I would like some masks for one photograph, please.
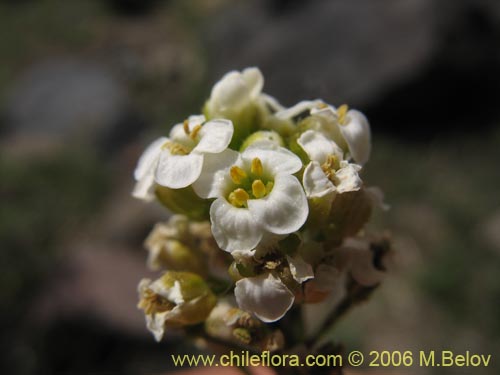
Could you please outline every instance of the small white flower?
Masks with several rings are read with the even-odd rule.
[[[201,198],[217,198],[211,205],[210,214],[213,234],[219,247],[229,252],[237,250],[251,250],[257,247],[265,234],[269,233],[281,235],[297,231],[306,221],[308,214],[308,205],[304,191],[299,181],[292,174],[298,172],[302,167],[302,162],[295,154],[270,142],[265,149],[251,146],[240,154],[229,149],[216,156],[207,157],[205,166],[200,177],[192,187]]]
[[[258,318],[265,322],[273,322],[282,318],[294,303],[294,295],[285,285],[280,279],[269,272],[257,276],[242,279],[236,282],[234,293],[238,304],[240,308],[246,311],[254,313]]]
[[[324,198],[330,200],[334,197],[336,193],[342,193],[359,190],[362,185],[362,181],[359,176],[358,173],[361,168],[359,165],[350,163],[343,159],[343,151],[337,144],[318,131],[311,130],[307,130],[298,138],[297,142],[307,154],[311,161],[306,167],[303,176],[303,185],[308,198]]]
[[[217,119],[204,123],[206,117],[202,116],[191,116],[184,123],[175,125],[170,132],[169,138],[163,137],[156,140],[148,147],[139,160],[134,176],[137,182],[133,192],[134,196],[140,199],[150,200],[154,198],[154,187],[155,181],[160,185],[175,189],[183,188],[192,184],[200,175],[203,166],[204,156],[208,154],[216,154],[225,150],[230,143],[233,133],[233,126],[230,120]]]
[[[324,108],[315,108],[311,109],[311,115],[323,117],[327,119],[327,127],[326,131],[332,135],[334,140],[339,131],[348,148],[350,154],[356,163],[363,165],[369,160],[371,149],[371,135],[370,126],[368,121],[364,114],[356,110],[350,110],[345,104],[336,109],[332,106],[327,106]]]
[[[293,118],[308,111],[311,115],[310,120],[318,119],[317,123],[313,121],[313,130],[319,130],[335,142],[351,155],[355,162],[362,165],[366,163],[370,157],[371,147],[371,135],[370,126],[368,121],[364,114],[356,110],[350,110],[345,104],[337,108],[326,104],[320,100],[314,100],[310,101],[302,101],[289,108],[278,111],[275,115],[279,119],[284,120]]]
[[[264,79],[262,74],[258,68],[253,67],[244,69],[242,72],[232,71],[225,74],[222,79],[215,84],[212,90],[210,98],[207,103],[207,110],[211,117],[217,117],[225,114],[229,111],[236,112],[248,105],[256,101],[260,96],[264,83]]]

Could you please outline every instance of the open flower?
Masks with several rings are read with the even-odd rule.
[[[356,163],[363,165],[368,161],[371,151],[371,135],[370,126],[368,121],[364,114],[359,111],[353,109],[349,109],[347,105],[342,105],[336,109],[332,106],[327,106],[324,108],[313,108],[310,115],[324,117],[326,120],[327,127],[326,131],[334,135],[339,131],[348,148],[349,153]]]
[[[343,159],[343,151],[336,143],[329,139],[320,132],[312,130],[307,130],[298,137],[297,142],[307,154],[311,161],[306,167],[303,176],[303,183],[306,194],[308,198],[324,198],[331,201],[336,193],[342,193],[359,190],[363,184],[357,172],[362,168],[358,164],[349,163]]]
[[[204,155],[221,153],[229,146],[233,133],[233,126],[230,120],[217,119],[206,122],[203,115],[198,116],[191,116],[184,123],[175,125],[170,132],[169,138],[161,137],[150,144],[139,160],[134,176],[137,182],[133,194],[137,198],[151,200],[154,196],[153,192],[155,181],[160,185],[175,189],[183,188],[192,184],[200,175],[203,165]]]
[[[209,315],[216,302],[216,297],[209,288],[201,277],[193,273],[187,272],[181,272],[167,271],[161,278],[152,282],[150,279],[142,279],[138,288],[140,296],[138,307],[144,311],[146,318],[147,327],[154,335],[156,340],[161,341],[166,327],[176,327],[195,324],[203,322]]]
[[[299,229],[304,223],[308,215],[307,199],[300,183],[293,174],[302,169],[302,162],[295,154],[270,142],[266,148],[250,147],[240,154],[229,149],[215,157],[206,158],[206,164],[199,178],[193,186],[196,193],[203,198],[216,198],[210,208],[210,214],[213,235],[219,247],[229,252],[237,250],[250,250],[255,248],[267,233],[282,235],[291,233]]]
[[[362,165],[367,162],[370,156],[371,148],[371,134],[369,122],[362,112],[353,109],[349,109],[347,105],[342,105],[337,108],[326,104],[320,100],[314,100],[310,101],[302,101],[291,107],[277,112],[275,116],[282,120],[290,119],[298,116],[305,112],[309,112],[311,115],[304,120],[304,125],[308,128],[320,131],[339,145],[344,151],[349,153],[352,158],[357,163]]]

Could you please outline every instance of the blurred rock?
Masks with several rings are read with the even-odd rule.
[[[500,210],[496,210],[498,211],[494,212],[482,222],[478,226],[476,231],[476,235],[481,242],[496,250],[500,255]]]
[[[278,97],[287,105],[302,99],[320,97],[336,103],[347,102],[355,104],[367,101],[393,82],[411,74],[415,74],[431,55],[435,46],[434,30],[435,18],[433,2],[429,0],[386,0],[381,3],[368,0],[353,1],[313,1],[296,4],[285,13],[269,13],[263,1],[245,2],[227,9],[209,24],[209,40],[216,73],[221,75],[228,70],[256,64],[262,69],[266,78],[266,91]]]
[[[116,123],[121,121],[127,105],[126,92],[122,86],[105,67],[98,64],[68,59],[62,59],[36,64],[23,74],[14,86],[8,99],[6,107],[6,121],[8,130],[16,135],[27,135],[39,138],[47,138],[65,141],[72,139],[96,141],[108,134],[110,130]]]
[[[137,300],[137,284],[142,277],[149,277],[142,254],[133,255],[131,251],[121,248],[111,249],[106,245],[89,242],[82,242],[79,248],[69,253],[67,257],[55,270],[49,285],[41,295],[34,309],[36,320],[43,323],[82,316],[97,319],[109,326],[128,334],[147,335],[143,313],[136,308]]]

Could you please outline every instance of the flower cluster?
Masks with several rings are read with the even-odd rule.
[[[378,284],[383,274],[387,246],[362,233],[374,207],[384,207],[380,190],[364,186],[360,173],[371,154],[370,126],[364,114],[345,105],[335,107],[320,100],[304,101],[286,109],[274,98],[262,92],[264,80],[259,68],[247,68],[241,72],[231,71],[215,84],[201,114],[192,116],[173,126],[168,136],[159,138],[151,143],[140,158],[134,174],[136,185],[133,192],[134,197],[148,201],[157,200],[175,214],[168,223],[159,223],[145,242],[149,253],[148,264],[152,269],[166,271],[157,281],[143,280],[139,286],[140,300],[139,307],[144,310],[148,327],[159,341],[168,326],[187,326],[205,322],[207,333],[213,336],[229,336],[247,345],[259,343],[259,348],[283,348],[283,336],[280,331],[270,330],[265,323],[280,321],[291,308],[326,301],[351,282],[370,288]]]

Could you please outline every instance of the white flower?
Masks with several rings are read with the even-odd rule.
[[[282,318],[294,303],[294,295],[283,283],[280,279],[269,272],[253,277],[245,278],[237,281],[234,291],[237,303],[241,309],[254,313],[260,319],[265,322],[273,322]]]
[[[204,155],[220,153],[226,149],[230,142],[233,134],[233,126],[230,120],[216,119],[205,123],[205,116],[191,116],[184,123],[175,125],[171,130],[169,138],[163,137],[156,140],[148,147],[139,160],[134,176],[137,182],[133,192],[134,196],[141,199],[150,200],[154,197],[154,183],[174,189],[184,188],[192,184],[200,175],[203,165]]]
[[[309,122],[312,123],[312,129],[320,131],[336,142],[344,151],[348,151],[355,162],[362,165],[367,162],[370,156],[371,148],[371,134],[369,122],[365,116],[360,112],[356,110],[350,110],[345,104],[337,108],[326,104],[320,100],[315,100],[311,101],[302,101],[287,109],[278,111],[275,115],[278,118],[283,120],[293,118],[305,112],[310,112]]]
[[[335,135],[339,131],[347,144],[349,152],[355,162],[362,165],[366,163],[369,159],[371,151],[371,135],[370,126],[368,121],[364,114],[356,110],[349,110],[346,104],[335,109],[332,105],[322,109],[314,108],[310,111],[312,116],[323,116],[328,119],[327,123],[329,128],[327,131]]]
[[[215,84],[212,90],[211,95],[206,108],[211,117],[216,117],[227,114],[227,112],[235,112],[239,111],[248,105],[257,101],[261,93],[264,83],[264,79],[262,74],[258,68],[252,67],[244,69],[241,73],[237,71],[232,71],[225,74],[222,79]]]
[[[151,201],[154,197],[154,177],[162,147],[169,139],[165,137],[160,137],[149,145],[141,156],[134,172],[134,177],[137,182],[136,182],[132,195],[136,198]]]
[[[213,235],[219,247],[229,252],[237,250],[252,250],[257,246],[265,234],[288,234],[298,230],[306,221],[308,214],[307,199],[300,183],[292,174],[298,172],[302,167],[302,162],[295,154],[270,142],[265,149],[251,146],[240,154],[229,149],[216,156],[207,157],[205,166],[200,177],[192,187],[201,198],[218,198],[211,204],[210,213]]]
[[[324,198],[328,200],[332,200],[336,193],[342,193],[359,190],[363,184],[357,172],[362,168],[359,165],[350,163],[343,159],[343,151],[337,144],[318,131],[311,130],[307,130],[298,137],[297,142],[307,154],[311,161],[306,167],[303,176],[303,185],[308,198]]]

